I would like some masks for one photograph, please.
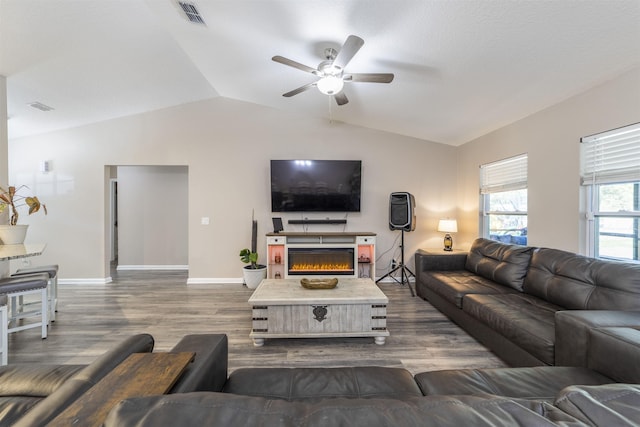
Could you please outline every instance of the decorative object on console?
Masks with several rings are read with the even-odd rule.
[[[3,244],[23,244],[28,227],[28,225],[17,225],[19,215],[18,208],[27,205],[29,209],[28,214],[30,215],[42,209],[46,216],[47,212],[46,205],[42,204],[36,196],[22,196],[18,194],[20,190],[27,187],[23,185],[19,187],[9,186],[7,191],[0,186],[0,213],[4,212],[8,207],[10,210],[10,217],[9,224],[0,226],[0,238]]]
[[[279,232],[284,230],[283,227],[282,218],[278,217],[276,217],[272,218],[274,233],[279,233]]]
[[[446,233],[444,237],[444,251],[453,251],[453,241],[451,236],[449,233],[457,233],[457,222],[455,219],[451,220],[452,219],[441,219],[439,222],[437,231]]]
[[[312,279],[302,278],[300,281],[301,285],[306,289],[332,289],[336,287],[338,283],[338,278],[324,279]]]

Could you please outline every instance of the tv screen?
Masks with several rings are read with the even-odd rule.
[[[273,212],[360,212],[361,184],[361,160],[271,160],[271,199]]]

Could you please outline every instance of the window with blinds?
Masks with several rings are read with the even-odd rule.
[[[480,190],[481,194],[486,194],[505,191],[523,189],[527,188],[527,163],[528,158],[526,154],[521,155],[487,164],[480,166],[481,176],[481,183]]]
[[[587,230],[588,254],[595,257],[637,262],[640,258],[640,123],[639,123],[581,138],[581,182],[586,191],[588,225]]]
[[[527,153],[480,166],[480,219],[481,235],[486,238],[507,243],[525,245],[527,244],[527,170],[528,158]]]
[[[581,177],[583,185],[640,181],[640,123],[586,137],[581,139]]]

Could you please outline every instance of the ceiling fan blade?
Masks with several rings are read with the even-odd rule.
[[[272,57],[273,61],[307,72],[314,74],[318,74],[318,70],[314,68],[305,65],[284,57],[280,56],[276,56]]]
[[[343,80],[347,82],[363,82],[384,83],[388,83],[392,82],[394,78],[394,74],[390,73],[351,73],[344,76]]]
[[[334,95],[334,98],[339,106],[347,104],[349,101],[345,93],[343,92],[339,92],[338,94]]]
[[[346,66],[363,45],[364,44],[364,40],[354,35],[349,35],[333,62],[333,66],[342,69],[344,69]]]
[[[313,82],[288,92],[283,94],[284,97],[291,97],[298,94],[303,92],[315,86],[316,86],[316,82]]]

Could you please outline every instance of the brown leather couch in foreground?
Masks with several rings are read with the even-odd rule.
[[[44,426],[131,354],[151,352],[154,346],[154,338],[148,334],[138,334],[125,339],[119,344],[89,365],[12,364],[0,367],[0,426],[23,426],[27,427]],[[183,338],[171,351],[176,352],[196,352],[196,357],[170,392],[175,393],[220,387],[215,381],[220,378],[225,378],[227,370],[226,361],[226,335],[190,335]],[[217,355],[216,351],[225,351]]]
[[[221,376],[209,383],[224,385],[203,389],[207,391],[128,399],[119,403],[110,413],[105,423],[105,427],[210,426],[310,426],[361,426],[366,427],[389,426],[604,426],[636,426],[640,424],[640,375],[637,362],[640,358],[640,331],[632,328],[610,328],[590,331],[587,361],[588,367],[540,366],[536,367],[435,371],[412,375],[406,369],[370,366],[341,368],[246,368],[233,371],[228,378]],[[219,363],[226,365],[226,358]]]
[[[228,374],[228,342],[225,334],[186,335],[171,351],[193,351],[196,358],[169,394],[123,400],[110,412],[105,422],[105,427],[184,426],[408,426],[629,426],[640,424],[640,375],[637,362],[640,358],[640,330],[626,327],[590,329],[587,351],[587,367],[540,366],[536,367],[434,371],[413,375],[406,369],[370,366],[335,368],[243,368]],[[150,335],[142,334],[124,340],[119,346],[84,368],[59,367],[57,371],[66,373],[55,382],[46,380],[57,376],[55,368],[45,375],[33,375],[29,382],[10,383],[19,377],[0,376],[0,387],[7,391],[13,387],[14,394],[1,397],[0,425],[43,426],[129,354],[136,351],[152,351],[153,340]],[[38,384],[48,384],[48,397],[41,397],[21,414],[13,403],[27,397]],[[44,372],[41,366],[9,365],[4,372],[18,372],[22,366],[25,372]]]

